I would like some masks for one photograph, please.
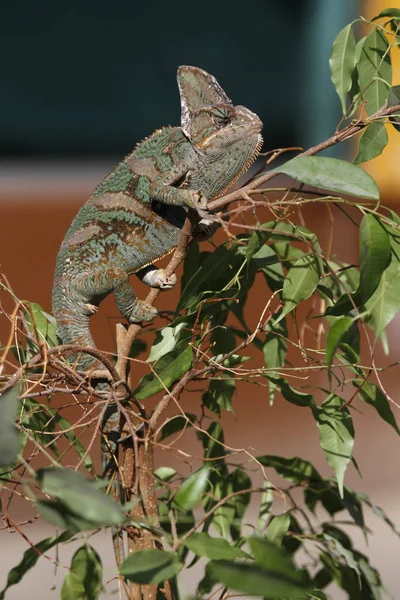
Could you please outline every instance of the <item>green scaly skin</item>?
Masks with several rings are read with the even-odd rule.
[[[112,291],[121,314],[132,324],[153,320],[157,315],[156,309],[137,298],[128,281],[129,276],[134,273],[147,285],[167,290],[175,284],[176,276],[167,277],[164,271],[153,266],[153,262],[171,252],[177,244],[181,228],[190,209],[206,210],[207,199],[219,196],[245,171],[258,154],[262,141],[261,134],[262,124],[259,118],[245,107],[233,105],[214,77],[197,67],[183,66],[178,69],[177,77],[181,100],[181,127],[167,127],[156,131],[148,138],[142,141],[99,185],[78,213],[67,232],[58,254],[53,289],[53,312],[58,324],[57,332],[62,343],[93,347],[94,343],[89,328],[89,317],[96,312],[101,301]],[[117,409],[114,405],[103,421],[102,430],[103,439],[102,448],[105,476],[117,465],[114,458],[119,437],[119,421]],[[92,356],[82,354],[75,358],[79,370],[89,370],[100,366]],[[210,221],[202,219],[197,227],[200,234],[210,229]],[[118,485],[116,475],[113,484],[115,494]]]

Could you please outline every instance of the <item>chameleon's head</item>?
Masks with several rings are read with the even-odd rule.
[[[262,144],[261,130],[263,125],[258,116],[243,106],[234,106],[214,77],[203,70],[192,66],[181,66],[178,70],[177,78],[181,97],[181,128],[197,153],[205,158],[210,165],[218,161],[222,177],[216,179],[213,188],[207,191],[209,196],[218,194],[237,178],[240,174],[246,170],[257,156]]]

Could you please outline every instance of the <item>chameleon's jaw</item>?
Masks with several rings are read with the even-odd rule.
[[[247,171],[257,158],[260,152],[261,148],[263,144],[263,138],[259,131],[259,126],[255,127],[255,132],[258,133],[258,141],[255,149],[252,155],[239,172],[235,174],[235,175],[223,189],[214,196],[213,195],[212,199],[216,199],[222,197],[231,186]]]

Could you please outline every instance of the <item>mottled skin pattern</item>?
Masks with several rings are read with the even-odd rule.
[[[53,311],[58,325],[57,334],[64,344],[95,346],[89,330],[89,319],[103,299],[112,291],[121,314],[131,323],[153,320],[157,314],[157,309],[136,298],[127,278],[134,273],[147,285],[167,290],[176,283],[175,275],[168,278],[162,269],[156,269],[152,263],[169,253],[177,244],[181,228],[190,209],[206,209],[208,199],[222,194],[248,167],[257,155],[262,142],[261,133],[262,123],[256,115],[242,106],[234,106],[213,76],[195,67],[184,66],[179,68],[177,76],[180,93],[182,114],[181,127],[168,127],[157,131],[137,146],[100,184],[77,214],[66,235],[58,254],[53,291]],[[119,498],[119,480],[116,456],[120,433],[118,408],[113,404],[108,407],[102,426],[103,475],[111,480],[111,493]],[[79,369],[84,370],[98,366],[96,359],[83,353],[76,362]],[[113,531],[114,547],[118,565],[124,555],[118,531]],[[211,223],[203,218],[198,225],[198,232],[208,232]]]
[[[137,299],[128,281],[129,276],[135,272],[148,286],[169,289],[176,283],[176,276],[167,278],[164,271],[157,269],[151,264],[167,254],[176,246],[188,209],[206,209],[207,199],[221,194],[252,162],[260,149],[262,123],[256,115],[242,106],[234,106],[215,79],[203,70],[193,67],[184,66],[179,68],[177,76],[181,99],[182,115],[181,127],[168,127],[157,131],[138,145],[100,184],[77,214],[66,235],[58,254],[53,291],[53,312],[58,324],[58,336],[64,344],[77,344],[94,347],[94,343],[89,330],[89,317],[97,311],[98,304],[112,291],[121,314],[131,323],[153,320],[158,313],[155,308]],[[82,355],[77,366],[84,371],[97,361],[88,355]]]

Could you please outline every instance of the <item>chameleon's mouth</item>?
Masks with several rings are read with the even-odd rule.
[[[251,158],[247,161],[243,167],[233,178],[220,192],[211,198],[212,200],[217,199],[223,196],[228,189],[247,171],[254,162],[258,156],[260,152],[261,148],[263,144],[263,139],[260,133],[259,135],[259,140]]]

